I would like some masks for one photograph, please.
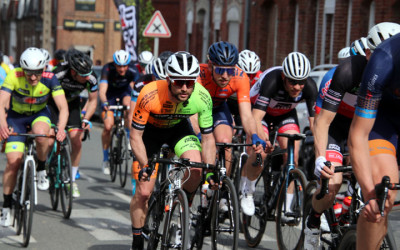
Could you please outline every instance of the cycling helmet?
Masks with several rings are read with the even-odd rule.
[[[311,67],[310,68],[310,63],[307,57],[303,54],[299,52],[292,52],[285,58],[282,65],[283,69],[283,72],[286,77],[295,80],[302,80],[306,79],[309,75]]]
[[[92,61],[87,54],[75,49],[70,49],[66,54],[66,58],[68,62],[68,63],[72,69],[82,76],[87,76],[91,74],[92,72]]]
[[[362,38],[356,40],[352,43],[350,49],[351,47],[351,53],[354,55],[359,55],[366,56],[365,50],[369,48],[367,40],[368,39],[364,37],[360,37]]]
[[[248,50],[244,50],[239,53],[238,65],[242,70],[248,74],[253,74],[257,73],[260,69],[260,60],[258,56],[255,52]]]
[[[142,51],[139,55],[138,59],[139,63],[146,65],[148,65],[152,60],[153,62],[154,57],[152,53],[153,52],[147,51]]]
[[[195,80],[199,74],[200,73],[200,69],[198,61],[196,57],[187,52],[178,52],[169,57],[166,63],[165,68],[167,74],[172,80],[176,77],[183,79],[188,79]]]
[[[233,66],[237,64],[238,62],[238,53],[239,55],[237,48],[232,44],[228,42],[222,41],[221,42],[217,42],[211,45],[208,50],[208,59],[214,64],[221,66]]]
[[[174,54],[173,52],[169,51],[163,51],[158,57],[162,62],[164,66],[170,56]]]
[[[158,80],[159,79],[166,79],[166,75],[165,71],[164,64],[160,58],[157,58],[157,59],[153,61],[152,66],[152,72]]]
[[[344,47],[346,48],[342,48],[338,53],[338,59],[342,59],[346,58],[350,56],[350,47]]]
[[[49,53],[46,49],[42,48],[40,49],[44,55],[46,59],[46,64],[48,64],[50,62],[51,58]]]
[[[20,62],[21,68],[25,69],[26,70],[42,70],[45,68],[46,64],[46,59],[44,55],[40,49],[34,47],[30,47],[23,52],[20,58]]]
[[[115,64],[122,66],[128,65],[129,64],[131,60],[131,56],[130,53],[124,50],[117,50],[113,55],[113,59]]]
[[[383,22],[378,24],[377,24],[370,29],[368,33],[367,39],[368,41],[368,45],[371,50],[373,50],[383,41],[391,37],[400,32],[400,25],[396,23],[388,22]]]
[[[60,50],[56,50],[54,53],[54,58],[59,61],[63,61],[65,60],[65,56],[66,52],[64,49],[58,49]]]
[[[146,65],[145,70],[145,74],[152,74],[152,62],[150,62],[150,63]]]

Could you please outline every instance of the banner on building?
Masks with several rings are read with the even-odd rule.
[[[114,0],[116,6],[118,10],[120,16],[121,28],[124,41],[125,45],[125,50],[129,52],[132,56],[132,60],[135,61],[137,60],[137,33],[136,10],[136,6],[126,6],[122,0]]]

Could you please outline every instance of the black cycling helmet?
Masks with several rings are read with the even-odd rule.
[[[222,41],[221,42],[217,42],[211,45],[208,50],[208,59],[214,64],[222,66],[235,66],[238,62],[238,54],[239,54],[237,49],[236,46],[228,42]]]
[[[91,74],[92,72],[92,61],[88,55],[78,50],[74,49],[71,49],[67,51],[66,56],[68,63],[72,69],[82,76],[86,76]]]
[[[59,61],[63,61],[65,60],[65,56],[66,52],[64,49],[59,49],[55,51],[54,54],[54,58]]]
[[[165,64],[166,63],[168,58],[175,53],[171,52],[172,51],[163,51],[158,57],[161,61],[164,66]]]

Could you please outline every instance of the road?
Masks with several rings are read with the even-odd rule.
[[[71,218],[67,220],[63,218],[59,207],[58,211],[53,211],[50,206],[50,199],[47,191],[39,191],[38,202],[34,215],[32,236],[28,249],[68,249],[81,250],[130,249],[131,239],[131,226],[129,214],[129,204],[131,196],[131,185],[129,181],[123,190],[119,185],[118,179],[115,183],[111,182],[109,176],[105,176],[101,171],[102,156],[100,135],[102,130],[98,125],[92,129],[90,141],[84,142],[80,171],[82,177],[77,181],[82,197],[74,199]],[[0,228],[0,249],[17,249],[21,247],[21,237],[15,235],[15,228]],[[269,221],[267,229],[262,241],[257,249],[277,249],[275,237],[275,223]],[[396,211],[390,215],[393,230],[395,228],[395,238],[400,246],[400,213]],[[6,162],[4,154],[0,154],[0,175],[3,175]],[[247,249],[246,243],[241,233],[240,236],[239,249]],[[204,249],[209,249],[209,244],[205,244]],[[0,186],[0,193],[2,193],[2,186]],[[2,197],[0,203],[2,207]]]

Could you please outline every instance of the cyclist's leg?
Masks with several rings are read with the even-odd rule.
[[[131,93],[130,89],[127,91],[126,91],[121,95],[122,105],[126,106],[130,106],[131,98]],[[129,138],[129,126],[130,122],[129,115],[130,110],[125,110],[124,113],[123,117],[125,121],[125,127]]]
[[[102,170],[105,174],[109,174],[110,172],[108,164],[109,160],[109,149],[111,141],[111,130],[114,124],[114,113],[111,111],[103,111],[102,113],[102,117],[104,125],[101,137],[102,141],[103,159],[102,166]]]

